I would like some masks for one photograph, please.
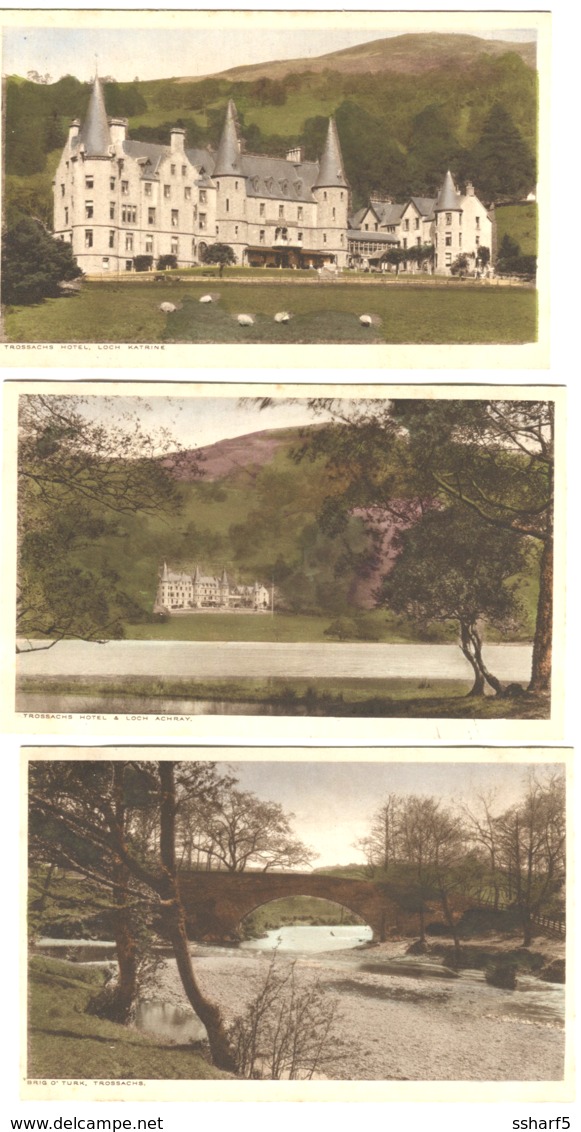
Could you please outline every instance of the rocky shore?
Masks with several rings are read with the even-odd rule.
[[[402,961],[408,942],[391,942],[361,952],[348,951],[297,957],[295,970],[300,983],[317,978],[328,994],[338,999],[339,1039],[333,1043],[334,1061],[325,1067],[325,1075],[332,1080],[424,1080],[531,1081],[563,1079],[564,1068],[564,1028],[558,1016],[558,1001],[564,989],[523,975],[516,991],[499,990],[486,984],[481,971],[463,971],[460,976],[440,970],[442,959],[432,955],[434,966],[414,975],[398,973],[396,960]],[[219,1005],[227,1022],[232,1021],[253,997],[266,972],[270,955],[261,951],[210,952],[195,955],[195,971],[204,992]],[[174,964],[166,959],[149,997],[176,1005],[187,1005]],[[556,958],[563,944],[542,941],[549,958]],[[291,957],[280,954],[276,963],[289,962]]]

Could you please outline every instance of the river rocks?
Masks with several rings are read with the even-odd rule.
[[[507,960],[505,961],[500,961],[489,967],[485,970],[485,979],[488,984],[505,989],[515,989],[517,985],[517,963],[513,960]]]
[[[564,959],[556,959],[544,966],[540,972],[540,978],[548,982],[556,984],[565,984],[566,963]]]
[[[406,954],[413,955],[420,955],[427,954],[429,950],[429,945],[426,941],[418,940],[410,944],[406,951]]]

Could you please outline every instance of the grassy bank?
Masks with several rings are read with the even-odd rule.
[[[305,896],[293,896],[286,898],[272,901],[268,904],[258,908],[243,920],[242,925],[244,938],[260,938],[268,931],[288,925],[358,925],[364,922],[361,918],[340,905],[322,898],[316,898]]]
[[[17,682],[16,711],[134,713],[155,715],[190,714],[197,702],[203,701],[205,713],[212,714],[212,705],[216,704],[216,713],[222,713],[226,704],[242,706],[241,714],[260,714],[262,708],[269,714],[342,717],[357,716],[366,717],[542,719],[550,716],[550,704],[545,698],[531,695],[515,698],[492,697],[466,698],[471,684],[463,681],[403,679],[372,680],[352,678],[287,679],[283,677],[263,679],[168,680],[125,677],[110,678],[64,677],[24,677]]]
[[[273,617],[269,613],[259,614],[198,613],[198,614],[174,616],[163,622],[125,625],[126,639],[148,640],[298,643],[336,643],[335,639],[324,634],[334,619],[330,614],[318,615],[276,613]],[[400,643],[417,643],[418,633],[414,625],[383,610],[369,611],[357,619],[355,631],[361,632],[361,641]],[[431,640],[443,641],[455,639],[453,628],[435,632]]]
[[[331,343],[336,342],[422,344],[518,343],[536,340],[536,293],[531,289],[503,286],[408,284],[317,283],[310,285],[265,282],[199,281],[177,284],[108,281],[104,283],[86,281],[78,295],[48,300],[37,306],[7,308],[5,322],[8,342],[152,343],[173,342],[224,343]],[[215,304],[199,304],[199,299],[212,285],[218,287],[221,299]],[[257,316],[254,326],[240,328],[234,316],[242,311]],[[282,309],[294,314],[289,324],[275,324],[272,316]],[[359,322],[359,314],[377,315],[378,324],[365,330]],[[160,303],[169,300],[181,307],[174,314],[164,315],[159,309]]]
[[[73,963],[36,956],[31,959],[29,971],[29,1044],[27,1078],[74,1079],[204,1079],[227,1078],[227,1074],[216,1069],[198,1052],[190,1047],[164,1045],[136,1030],[109,1022],[85,1013],[87,1003],[103,984],[103,974],[100,970],[80,967]]]

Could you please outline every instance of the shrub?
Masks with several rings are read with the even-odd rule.
[[[151,269],[153,262],[153,255],[138,255],[134,257],[134,268],[136,272],[143,272],[148,271]]]
[[[27,305],[37,303],[47,297],[59,295],[59,284],[81,277],[83,273],[75,262],[70,244],[56,239],[37,221],[26,218],[4,231],[2,243],[2,301],[7,304],[20,304]]]
[[[156,267],[160,271],[177,268],[177,257],[172,254],[167,254],[159,257]]]

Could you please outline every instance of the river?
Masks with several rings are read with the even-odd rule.
[[[527,976],[520,976],[515,991],[488,986],[481,970],[463,970],[458,976],[433,958],[405,956],[406,941],[369,947],[370,930],[361,926],[291,926],[269,931],[264,938],[226,947],[192,943],[193,964],[202,990],[218,1004],[227,1022],[249,1002],[263,980],[274,952],[277,964],[294,962],[300,986],[316,978],[326,993],[337,998],[340,1015],[342,1053],[338,1052],[336,1065],[328,1075],[337,1080],[558,1080],[563,1073],[565,987]],[[183,1045],[202,1041],[206,1033],[185,999],[174,961],[168,954],[147,996],[138,1006],[135,1024],[163,1041]],[[39,940],[39,950],[72,956],[76,941]],[[93,957],[87,954],[88,941],[80,941],[79,958],[102,963],[105,944],[94,945]]]
[[[28,642],[20,641],[16,664],[18,676],[119,676],[181,678],[195,677],[256,678],[281,677],[294,678],[393,678],[470,680],[472,671],[458,646],[437,644],[286,643],[135,641],[109,641],[102,644],[66,640],[44,650],[27,649]],[[526,644],[490,644],[485,647],[484,654],[488,666],[501,681],[529,681],[533,646]]]

